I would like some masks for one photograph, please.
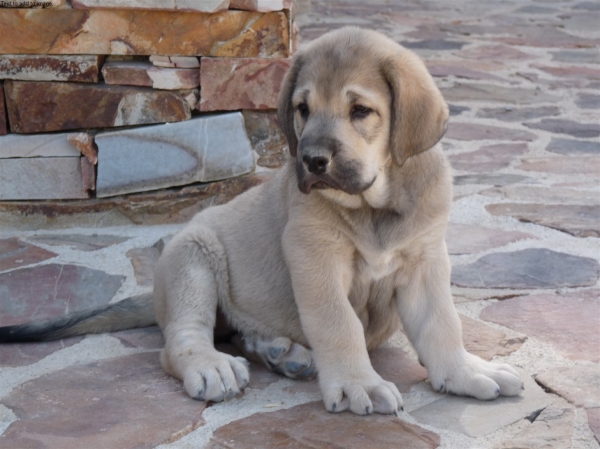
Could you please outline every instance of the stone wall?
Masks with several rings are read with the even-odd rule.
[[[264,175],[254,173],[279,167],[287,155],[286,141],[276,126],[275,115],[277,95],[295,45],[292,0],[50,0],[25,9],[26,2],[16,2],[17,8],[0,7],[0,209],[49,215],[60,213],[62,200],[79,200],[67,203],[72,210],[96,209],[105,200],[113,204],[135,203],[135,193],[144,192],[145,204],[151,203],[151,191],[170,188],[156,193],[157,204],[165,198],[190,200],[190,191],[198,192],[198,198],[206,199],[206,192],[218,192],[223,201],[264,179]],[[229,178],[252,174],[238,182]]]

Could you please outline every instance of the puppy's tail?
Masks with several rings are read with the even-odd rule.
[[[39,322],[34,322],[4,327],[0,327],[0,343],[11,343],[56,340],[68,337],[93,333],[102,333],[151,326],[156,324],[152,302],[152,294],[145,294],[128,298],[113,304],[100,308],[73,313],[60,318]]]

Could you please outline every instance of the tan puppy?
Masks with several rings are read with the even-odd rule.
[[[218,401],[237,395],[249,382],[246,361],[217,351],[212,343],[218,307],[242,336],[244,352],[292,378],[313,376],[315,365],[327,411],[350,410],[356,414],[397,413],[403,402],[396,386],[380,377],[372,368],[367,351],[386,341],[398,328],[400,321],[428,372],[433,389],[485,399],[519,394],[523,385],[516,370],[508,365],[487,362],[466,352],[463,346],[460,321],[450,294],[450,265],[444,238],[452,197],[452,182],[449,164],[437,143],[444,133],[449,109],[418,56],[378,33],[346,27],[317,39],[297,53],[280,95],[278,120],[288,140],[293,159],[269,181],[227,203],[201,212],[166,246],[156,269],[154,295],[155,315],[167,341],[160,357],[166,372],[182,380],[190,397]],[[79,327],[77,332],[90,331],[98,318],[110,314],[127,317],[111,320],[120,324],[93,329],[97,331],[153,323],[144,298],[124,303],[118,314],[111,308],[64,327]],[[0,339],[19,334],[27,337],[25,330],[13,328],[0,330]],[[71,335],[55,326],[41,337]]]

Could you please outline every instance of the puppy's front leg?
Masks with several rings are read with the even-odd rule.
[[[283,246],[287,265],[290,271],[294,294],[304,332],[312,347],[318,373],[319,382],[326,408],[330,412],[349,410],[361,416],[373,412],[389,414],[396,413],[402,405],[401,395],[395,385],[382,379],[372,368],[367,351],[363,327],[348,299],[353,274],[352,263],[352,246],[338,235],[327,235],[326,231],[314,232],[296,222],[294,227],[286,228],[283,238]]]
[[[493,399],[500,395],[511,396],[519,394],[523,384],[517,371],[511,365],[488,362],[467,352],[463,345],[461,323],[453,303],[450,288],[450,265],[445,244],[442,240],[437,246],[424,252],[408,282],[397,290],[397,306],[406,332],[417,352],[421,363],[428,369],[430,382],[435,390],[470,396],[484,400]]]

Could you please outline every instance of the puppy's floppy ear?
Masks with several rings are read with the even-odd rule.
[[[401,166],[407,158],[433,147],[442,137],[445,132],[449,114],[448,107],[422,61],[416,55],[400,46],[384,61],[382,70],[390,88],[392,97],[391,106],[390,141],[390,147],[394,161]]]
[[[303,54],[297,53],[293,60],[292,65],[284,77],[278,99],[278,123],[287,139],[290,153],[292,157],[296,157],[298,142],[295,131],[294,122],[294,108],[292,102],[292,96],[296,86],[297,77],[304,62]]]

